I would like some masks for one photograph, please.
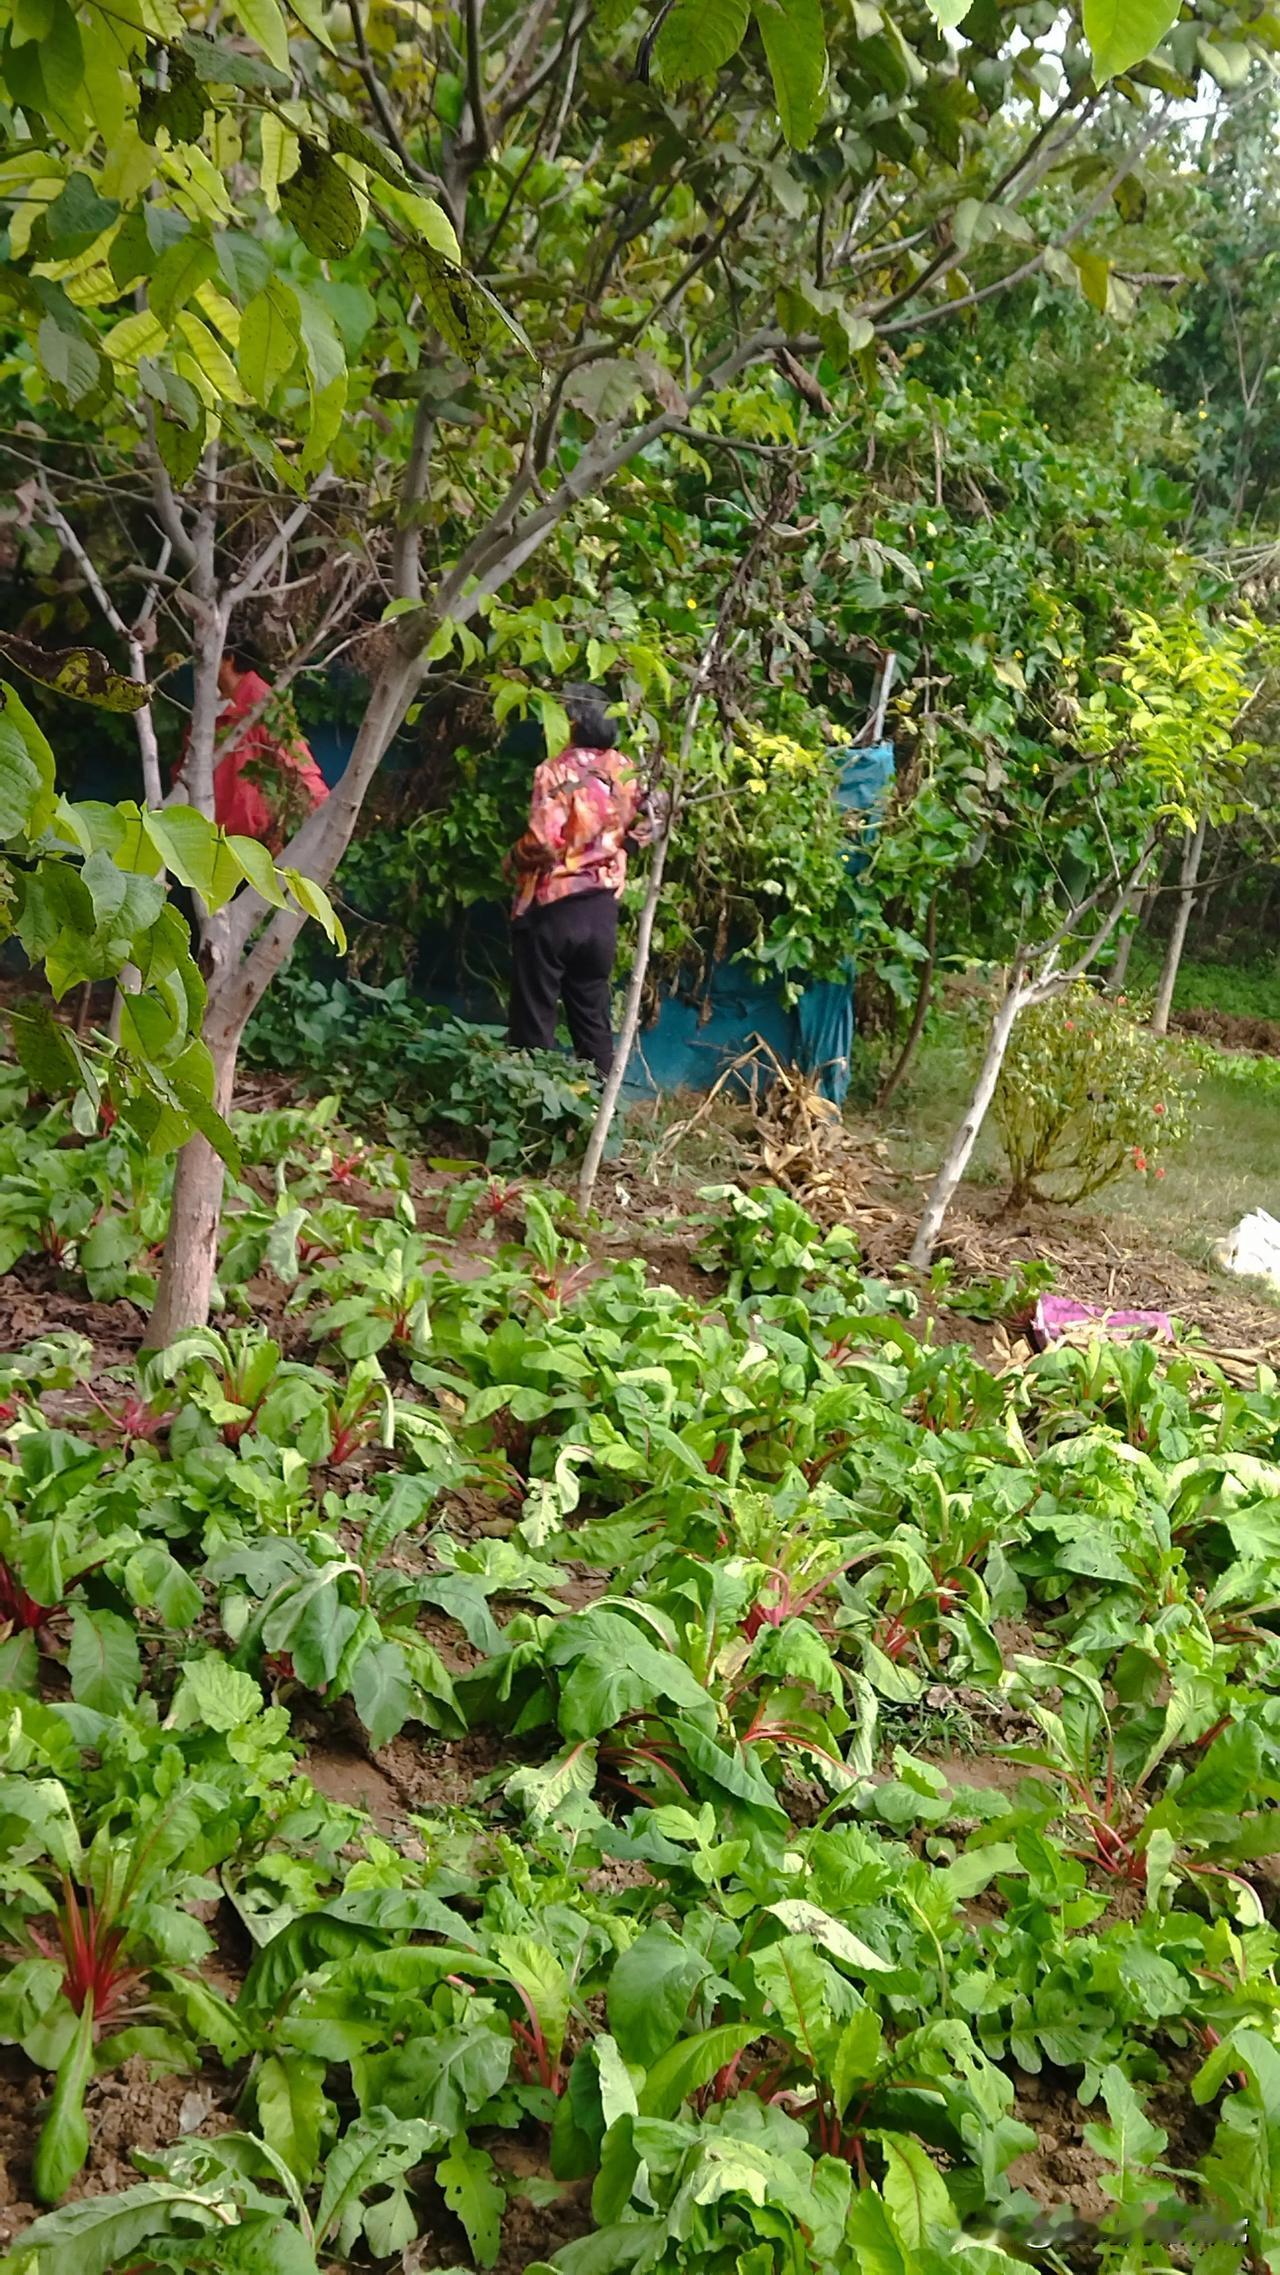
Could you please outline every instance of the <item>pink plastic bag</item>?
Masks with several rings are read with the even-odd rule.
[[[1101,1338],[1120,1341],[1148,1338],[1166,1341],[1173,1341],[1173,1324],[1169,1314],[1156,1310],[1113,1310],[1062,1297],[1044,1296],[1038,1301],[1032,1324],[1032,1337],[1041,1350],[1061,1339],[1079,1340],[1081,1330],[1087,1330]]]

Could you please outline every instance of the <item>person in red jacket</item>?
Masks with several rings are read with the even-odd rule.
[[[269,684],[240,652],[228,647],[219,664],[218,685],[223,701],[217,724],[213,784],[215,821],[229,833],[258,839],[275,855],[307,816],[330,792],[309,748],[293,721],[286,697],[276,698]],[[182,764],[174,776],[175,787],[182,779]]]

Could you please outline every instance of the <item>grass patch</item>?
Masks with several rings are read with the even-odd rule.
[[[1248,967],[1183,957],[1174,991],[1174,1009],[1213,1011],[1230,1017],[1275,1019],[1280,1013],[1280,970],[1274,957],[1264,959]],[[1136,946],[1128,969],[1131,993],[1141,996],[1153,993],[1159,979],[1162,958]]]
[[[1229,1078],[1207,1075],[1200,1081],[1187,1144],[1167,1157],[1165,1178],[1157,1183],[1135,1173],[1124,1176],[1092,1197],[1085,1212],[1094,1217],[1121,1218],[1145,1227],[1194,1263],[1208,1262],[1210,1249],[1252,1208],[1275,1207],[1280,1190],[1280,1112],[1274,1095]],[[923,1050],[911,1091],[897,1102],[885,1134],[894,1168],[906,1179],[934,1170],[966,1104],[974,1072],[973,1050],[955,1026],[948,1026]],[[975,1150],[969,1181],[999,1189],[1008,1177],[995,1125],[989,1117]]]

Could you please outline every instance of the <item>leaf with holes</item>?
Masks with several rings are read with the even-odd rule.
[[[444,2194],[447,2206],[465,2229],[476,2264],[485,2270],[494,2266],[500,2250],[502,2217],[506,2200],[504,2190],[496,2179],[493,2160],[485,2150],[468,2142],[465,2134],[458,2134],[451,2143],[448,2155],[437,2164],[435,2177]]]
[[[360,206],[350,180],[330,155],[308,140],[300,139],[298,168],[280,188],[280,208],[308,249],[322,258],[337,258],[352,251],[359,238],[361,225]]]

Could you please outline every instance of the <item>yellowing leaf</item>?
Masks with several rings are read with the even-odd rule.
[[[206,377],[218,397],[237,404],[245,402],[245,395],[234,367],[225,352],[206,325],[189,311],[183,311],[178,318],[178,328],[195,362]]]
[[[234,303],[212,281],[202,283],[195,296],[196,304],[204,316],[219,332],[234,352],[238,346],[240,337],[241,315]]]
[[[346,941],[345,931],[325,891],[313,880],[292,868],[284,868],[280,873],[300,908],[316,920],[340,953],[345,951]]]
[[[347,399],[347,378],[345,370],[312,396],[311,416],[301,462],[302,471],[307,474],[315,473],[324,466],[333,443],[341,427]]]
[[[132,713],[145,707],[151,696],[146,684],[116,672],[98,650],[87,647],[48,650],[14,634],[0,633],[0,654],[31,679],[58,694],[113,713]]]
[[[261,185],[265,201],[272,210],[279,210],[281,185],[291,176],[298,164],[299,144],[296,134],[271,112],[262,112],[260,124],[261,146]]]
[[[369,186],[377,201],[407,224],[426,245],[452,263],[461,265],[462,254],[455,230],[444,209],[433,200],[384,179],[375,179]]]
[[[227,843],[241,866],[249,883],[269,904],[279,908],[287,907],[288,901],[282,880],[266,847],[258,841],[239,835],[228,835]]]
[[[909,2252],[928,2246],[930,2229],[954,2230],[957,2218],[944,2181],[921,2144],[908,2134],[891,2139],[882,2138],[881,2146],[887,2163],[882,2188],[883,2198],[901,2242]]]
[[[325,22],[322,0],[290,0],[291,12],[315,40],[332,54],[337,54],[338,50]]]
[[[108,331],[103,341],[105,351],[114,364],[135,367],[140,357],[157,353],[164,345],[166,336],[164,327],[150,310],[143,310],[123,318]]]
[[[244,312],[237,360],[241,377],[254,400],[266,408],[276,388],[297,360],[300,333],[297,297],[288,285],[274,276],[251,298]]]
[[[235,0],[236,12],[245,30],[278,69],[288,71],[290,62],[287,27],[277,0]]]

